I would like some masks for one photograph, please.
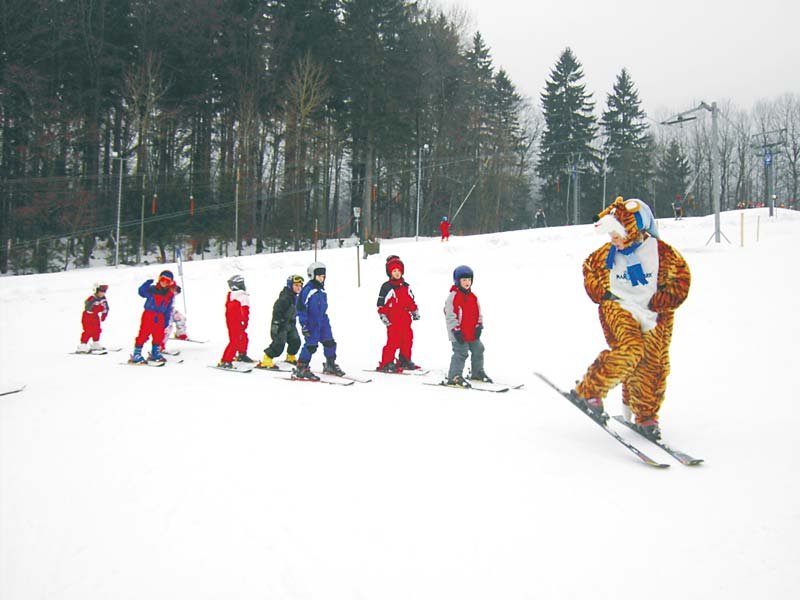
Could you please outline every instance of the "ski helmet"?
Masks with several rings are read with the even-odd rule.
[[[228,279],[227,283],[231,291],[237,291],[239,290],[244,291],[246,290],[244,278],[240,275],[235,275]]]
[[[298,283],[303,286],[304,282],[304,278],[300,275],[292,275],[287,278],[286,283],[286,287],[291,290],[294,284]]]
[[[391,273],[395,268],[399,268],[401,272],[401,275],[404,274],[404,263],[398,256],[394,255],[390,255],[386,260],[386,264],[385,268],[387,276],[391,277]]]
[[[453,275],[454,284],[458,286],[460,278],[468,278],[472,280],[474,276],[473,270],[468,266],[464,265],[460,265],[454,270]]]
[[[324,263],[318,262],[314,262],[309,265],[307,269],[307,274],[310,280],[319,275],[326,275],[326,268]]]
[[[172,271],[170,270],[164,270],[159,274],[159,279],[163,277],[170,279],[170,280],[174,280],[174,276]]]
[[[106,284],[98,282],[93,283],[93,290],[95,294],[98,292],[106,292],[109,286]]]
[[[445,222],[448,221],[448,217],[447,216],[443,216],[441,220]]]

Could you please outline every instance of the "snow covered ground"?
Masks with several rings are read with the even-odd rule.
[[[414,359],[426,368],[445,369],[450,359],[442,311],[455,265],[470,264],[485,315],[486,369],[498,381],[527,384],[523,390],[494,394],[425,386],[422,378],[373,374],[373,383],[343,387],[285,381],[270,373],[231,374],[207,368],[218,361],[227,339],[223,311],[228,276],[243,273],[252,299],[250,355],[259,357],[267,339],[272,304],[289,274],[304,273],[313,251],[184,263],[190,335],[211,340],[207,344],[169,343],[186,361],[159,369],[124,366],[142,311],[137,286],[161,267],[105,268],[0,279],[0,388],[25,382],[25,392],[0,397],[0,597],[4,600],[242,599],[391,600],[590,598],[626,599],[793,598],[800,584],[800,419],[796,373],[800,343],[800,288],[795,262],[800,244],[800,214],[781,211],[772,219],[764,209],[745,211],[745,244],[740,246],[740,212],[722,214],[722,230],[732,243],[705,244],[713,232],[713,217],[660,221],[661,236],[684,254],[694,275],[689,299],[677,313],[667,400],[661,414],[665,440],[706,460],[704,466],[686,468],[630,432],[621,433],[671,468],[662,471],[645,466],[532,375],[538,369],[568,388],[604,345],[594,306],[582,291],[581,260],[603,241],[587,225],[461,238],[383,241],[380,255],[361,262],[358,288],[356,248],[320,250],[319,259],[327,264],[330,313],[342,368],[355,374],[376,366],[386,334],[374,310],[386,255],[400,254],[423,316],[415,325]],[[109,283],[110,312],[101,341],[124,350],[104,356],[71,356],[78,341],[82,303],[95,280]],[[610,413],[619,413],[619,391],[607,402]]]

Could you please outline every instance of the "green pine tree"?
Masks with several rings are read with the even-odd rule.
[[[686,192],[690,174],[689,162],[677,140],[672,140],[669,144],[658,162],[657,177],[657,187],[656,206],[659,207],[657,217],[672,214],[671,207],[673,201],[678,195],[682,198]]]
[[[577,173],[596,163],[595,150],[590,146],[597,130],[596,119],[593,114],[594,103],[582,82],[584,75],[582,66],[570,48],[566,48],[559,58],[546,83],[545,91],[541,96],[545,124],[538,167],[540,176],[544,181],[542,193],[544,207],[549,224],[561,224],[573,221],[573,199],[575,177],[572,177],[573,167]],[[580,210],[581,220],[587,220],[595,210]],[[581,194],[581,206],[587,202],[587,197]]]

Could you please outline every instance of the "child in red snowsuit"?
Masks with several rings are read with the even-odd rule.
[[[148,279],[141,285],[138,291],[139,295],[146,299],[138,333],[135,342],[134,352],[129,362],[140,364],[148,362],[142,355],[142,348],[148,339],[152,337],[152,347],[149,361],[154,362],[165,362],[161,352],[165,331],[172,309],[173,301],[177,291],[172,271],[165,270],[160,273],[158,280],[154,285],[152,279]]]
[[[249,295],[246,290],[244,278],[240,275],[235,275],[228,280],[229,291],[227,295],[225,309],[226,320],[229,336],[229,342],[224,351],[218,367],[233,369],[233,360],[251,363],[255,362],[246,354],[249,340],[246,330],[249,323]]]
[[[440,223],[441,241],[449,241],[449,235],[450,223],[447,216],[443,216]]]
[[[88,353],[92,351],[101,351],[106,349],[99,342],[101,331],[101,322],[106,319],[109,309],[108,303],[105,296],[108,288],[106,284],[94,283],[94,293],[84,301],[84,309],[81,320],[83,329],[80,339],[80,343],[76,351],[78,353]],[[89,340],[93,340],[89,345]]]
[[[399,257],[392,255],[387,258],[386,265],[386,272],[390,279],[381,286],[377,303],[379,317],[387,328],[387,342],[383,349],[382,355],[378,370],[388,372],[400,372],[405,369],[410,370],[419,368],[411,360],[413,333],[410,321],[419,319],[419,312],[412,292],[408,283],[403,279],[404,271],[404,265]],[[395,354],[399,349],[399,358],[395,363]]]

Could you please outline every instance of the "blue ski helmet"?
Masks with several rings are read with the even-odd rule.
[[[293,284],[298,283],[303,286],[304,282],[304,278],[300,275],[292,275],[287,278],[286,283],[286,287],[291,290],[293,286]]]
[[[460,265],[454,270],[453,275],[454,284],[458,286],[460,278],[468,278],[471,280],[475,277],[472,269],[468,266],[464,265]]]

